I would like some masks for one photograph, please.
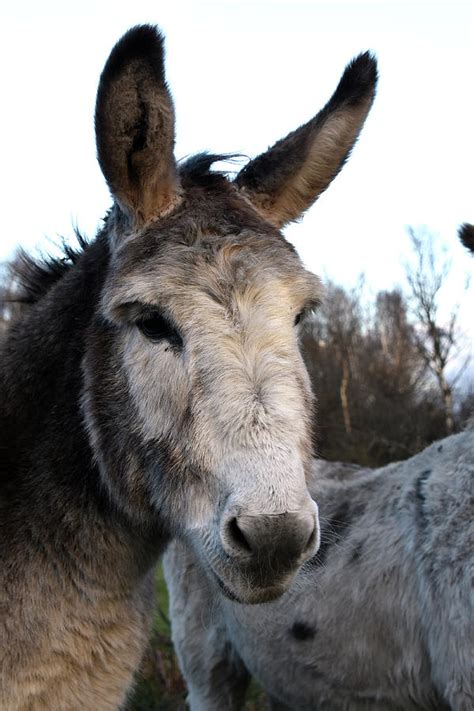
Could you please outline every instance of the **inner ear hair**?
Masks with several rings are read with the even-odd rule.
[[[175,134],[174,127],[174,106],[165,80],[163,36],[154,26],[142,25],[130,29],[114,47],[105,66],[100,79],[96,102],[95,123],[98,159],[102,170],[114,198],[124,213],[129,216],[134,226],[140,226],[170,211],[179,202],[180,190],[174,151]]]

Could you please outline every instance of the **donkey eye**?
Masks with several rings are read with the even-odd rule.
[[[315,299],[306,303],[306,304],[299,312],[295,317],[294,322],[294,326],[297,326],[301,322],[311,318],[315,312],[315,311],[319,305],[319,301]]]
[[[182,347],[182,338],[178,332],[168,320],[159,313],[155,312],[145,316],[137,322],[137,326],[144,336],[151,341],[156,342],[166,340],[176,347]]]
[[[294,325],[297,326],[305,315],[305,311],[303,310],[297,314],[294,321]]]

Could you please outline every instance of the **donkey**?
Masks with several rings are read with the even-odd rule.
[[[301,570],[289,591],[276,601],[257,606],[238,605],[219,596],[213,580],[206,575],[191,542],[174,541],[164,555],[164,569],[169,588],[173,639],[189,693],[191,711],[235,711],[241,707],[250,673],[254,675],[272,697],[271,709],[282,711],[416,711],[472,711],[474,707],[474,529],[474,430],[446,438],[406,461],[371,470],[314,460],[310,490],[320,506],[322,543],[318,552]]]
[[[148,24],[130,29],[112,50],[99,82],[95,118],[98,159],[114,201],[95,240],[68,251],[63,259],[38,261],[21,253],[15,273],[24,307],[2,338],[0,388],[0,519],[1,661],[0,708],[12,711],[44,709],[114,709],[124,703],[146,646],[153,611],[152,588],[155,563],[173,536],[192,536],[202,564],[227,598],[255,604],[284,594],[301,565],[315,554],[319,544],[317,508],[306,487],[311,465],[310,417],[312,402],[309,380],[298,348],[297,325],[320,299],[320,281],[303,267],[293,248],[284,239],[279,228],[302,215],[336,176],[355,143],[374,98],[377,74],[374,57],[364,53],[348,65],[332,98],[315,117],[248,164],[232,180],[210,168],[221,157],[202,154],[178,165],[174,157],[174,108],[165,80],[162,34]]]

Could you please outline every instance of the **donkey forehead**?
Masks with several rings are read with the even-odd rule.
[[[107,310],[128,302],[137,301],[152,305],[184,298],[193,301],[210,299],[228,307],[236,295],[250,297],[258,301],[260,296],[273,296],[275,301],[284,299],[292,306],[318,302],[321,291],[320,281],[315,275],[305,270],[293,247],[280,235],[273,231],[260,233],[243,228],[227,235],[208,229],[197,229],[192,233],[179,230],[174,224],[168,230],[164,227],[149,229],[143,235],[130,239],[114,257],[105,297]]]

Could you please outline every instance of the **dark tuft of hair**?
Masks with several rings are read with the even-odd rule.
[[[290,634],[298,641],[304,641],[312,639],[315,637],[316,631],[314,627],[307,624],[303,622],[298,621],[295,622],[290,630]]]
[[[211,187],[227,182],[227,177],[230,171],[224,171],[210,170],[215,163],[231,163],[236,161],[243,157],[239,154],[215,154],[203,152],[192,156],[180,162],[179,168],[181,177],[184,183],[195,184]]]
[[[12,287],[5,299],[5,303],[32,304],[38,302],[64,275],[75,264],[86,249],[89,243],[79,231],[75,228],[76,245],[67,244],[63,239],[62,246],[62,253],[56,257],[46,255],[36,258],[20,249],[9,267],[9,277]]]
[[[133,26],[121,37],[112,49],[101,75],[99,90],[103,83],[113,81],[132,61],[141,61],[148,66],[159,83],[163,83],[165,79],[164,68],[164,36],[156,26],[149,24]]]
[[[331,98],[314,119],[315,123],[322,125],[331,114],[344,105],[355,106],[367,102],[371,105],[375,97],[378,79],[377,61],[375,55],[367,50],[351,60],[346,67],[337,87]],[[349,158],[354,146],[351,146],[337,168],[338,173]]]
[[[458,234],[459,238],[464,246],[472,253],[474,253],[474,225],[469,223],[464,223],[459,227]]]
[[[337,104],[357,104],[371,95],[375,94],[378,78],[377,61],[375,55],[369,51],[365,51],[353,59],[349,62],[329,103],[332,105]]]

